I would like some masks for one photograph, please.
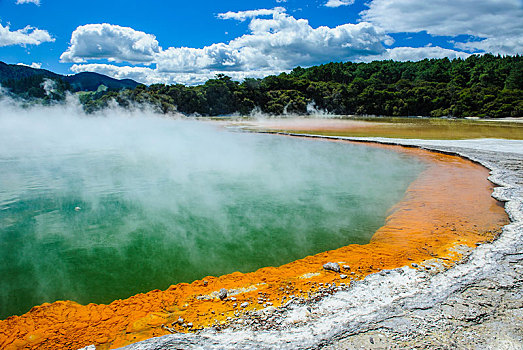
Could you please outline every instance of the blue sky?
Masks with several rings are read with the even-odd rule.
[[[220,72],[239,80],[248,77],[260,77],[289,70],[297,66],[307,66],[334,61],[368,61],[384,59],[409,60],[437,57],[466,57],[472,53],[523,54],[523,0],[322,0],[300,1],[296,0],[212,1],[207,0],[179,1],[92,0],[87,1],[15,0],[0,0],[0,60],[9,63],[18,63],[40,67],[64,74],[86,71],[95,71],[118,78],[131,78],[147,84],[159,82],[197,84]]]

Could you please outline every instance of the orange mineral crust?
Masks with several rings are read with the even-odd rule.
[[[392,209],[385,225],[376,232],[368,245],[351,245],[304,258],[279,267],[267,267],[251,273],[235,273],[218,277],[207,277],[189,284],[184,283],[172,286],[164,291],[156,290],[104,305],[91,304],[83,305],[70,301],[60,301],[35,307],[24,315],[11,317],[0,322],[0,349],[75,349],[94,344],[97,349],[111,349],[175,331],[193,331],[216,324],[226,324],[228,317],[236,317],[247,311],[270,305],[279,307],[293,295],[309,298],[325,283],[347,284],[354,280],[384,269],[391,269],[415,263],[423,266],[437,258],[447,266],[461,257],[459,248],[468,247],[494,239],[502,226],[509,222],[502,205],[491,197],[493,186],[487,179],[488,169],[458,157],[420,150],[389,146],[374,146],[383,147],[417,157],[426,163],[426,169],[409,187],[403,200]],[[341,266],[346,265],[340,273],[324,270],[322,266],[328,262],[338,262]],[[218,299],[218,292],[223,288],[227,289],[228,297],[223,300]]]

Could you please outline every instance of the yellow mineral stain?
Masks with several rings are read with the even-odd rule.
[[[211,276],[193,282],[174,285],[164,291],[156,290],[104,305],[81,305],[71,301],[60,301],[35,307],[24,315],[10,317],[0,322],[0,349],[75,349],[95,344],[98,349],[112,349],[157,336],[168,334],[173,330],[180,332],[194,331],[217,323],[224,323],[237,312],[262,308],[257,299],[261,297],[279,307],[293,295],[307,297],[317,291],[320,283],[349,283],[381,270],[395,268],[439,258],[449,266],[462,256],[454,249],[459,246],[475,247],[477,243],[492,241],[509,220],[503,208],[491,195],[494,186],[487,180],[488,169],[456,156],[434,153],[418,149],[374,145],[417,157],[426,163],[426,169],[409,187],[403,200],[391,210],[385,225],[374,234],[370,243],[365,245],[351,245],[304,258],[279,267],[266,267],[251,273],[235,273],[218,277]],[[337,262],[351,267],[341,272],[349,277],[341,279],[340,274],[324,270],[322,266],[327,262]],[[221,288],[226,288],[235,299],[219,300],[216,295]],[[190,329],[182,326],[190,323],[194,326]],[[250,303],[245,308],[240,305],[245,302]]]

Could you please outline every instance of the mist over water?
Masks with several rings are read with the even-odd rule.
[[[236,271],[249,272],[265,266],[277,266],[306,256],[353,243],[367,243],[376,229],[384,223],[387,210],[401,199],[409,183],[416,178],[423,166],[414,159],[389,151],[356,145],[264,135],[231,132],[214,123],[162,117],[143,110],[127,111],[114,108],[97,115],[85,116],[75,103],[55,106],[23,108],[4,98],[0,103],[0,283],[0,318],[23,313],[38,304],[66,299],[84,303],[104,303],[154,289],[164,289],[173,284]]]

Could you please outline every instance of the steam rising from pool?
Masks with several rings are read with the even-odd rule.
[[[249,272],[264,266],[277,266],[306,256],[353,243],[367,243],[376,229],[384,223],[387,210],[402,197],[408,185],[423,168],[417,161],[393,152],[356,145],[262,135],[228,132],[219,125],[183,119],[161,117],[143,110],[129,111],[114,108],[93,116],[86,116],[74,102],[59,106],[23,108],[4,98],[0,105],[0,317],[27,312],[33,305],[64,299],[103,303],[180,282],[190,282],[208,275],[219,275],[236,271]]]

